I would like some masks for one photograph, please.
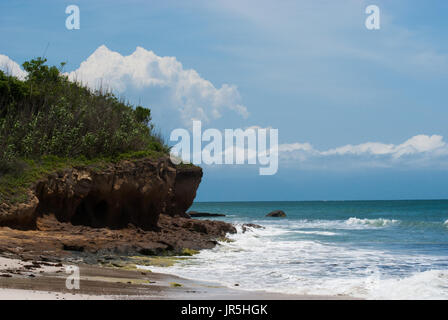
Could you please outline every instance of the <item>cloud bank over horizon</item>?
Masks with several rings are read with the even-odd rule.
[[[424,168],[435,166],[442,168],[448,168],[448,146],[441,135],[428,135],[420,134],[412,137],[400,144],[394,144],[378,142],[368,142],[355,145],[349,144],[338,147],[325,150],[319,150],[315,148],[309,142],[301,143],[299,142],[279,145],[279,158],[285,164],[295,164],[307,168],[323,168],[327,169],[342,166],[336,169],[347,168],[387,167],[416,168]]]
[[[190,161],[194,158],[200,159],[205,157],[209,158],[210,149],[214,149],[218,153],[216,157],[222,160],[227,159],[228,155],[245,160],[243,167],[249,163],[257,164],[257,157],[271,157],[277,153],[280,167],[299,170],[342,171],[362,169],[385,168],[410,169],[448,169],[448,145],[441,135],[432,135],[418,134],[399,144],[376,142],[367,142],[355,145],[349,144],[334,148],[320,150],[308,142],[280,143],[276,149],[272,146],[272,142],[268,138],[267,145],[269,152],[259,150],[253,145],[227,147],[226,139],[219,141],[217,148],[214,141],[202,141],[201,146],[196,152],[191,153],[184,161]],[[252,126],[245,129],[264,129],[268,131],[273,128],[262,128],[258,126]],[[203,163],[197,163],[209,167],[217,167],[216,163]],[[226,145],[225,149],[219,150],[222,145]]]
[[[309,143],[298,143],[284,144],[280,145],[280,151],[287,152],[302,151],[323,156],[340,155],[360,155],[364,154],[377,155],[389,155],[394,158],[397,159],[405,155],[415,154],[419,153],[439,151],[447,146],[441,135],[434,135],[430,136],[421,134],[412,137],[401,144],[397,145],[378,142],[369,142],[356,145],[352,145],[350,144],[324,151],[317,150]]]

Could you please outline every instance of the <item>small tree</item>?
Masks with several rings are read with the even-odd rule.
[[[58,80],[59,76],[59,72],[58,68],[54,66],[50,67],[46,65],[47,59],[39,57],[23,63],[23,67],[28,73],[27,80],[35,82],[51,81],[54,82]]]

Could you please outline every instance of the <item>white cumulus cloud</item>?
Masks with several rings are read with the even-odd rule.
[[[143,90],[151,88],[167,89],[169,101],[165,101],[165,108],[170,108],[179,112],[182,122],[187,125],[191,125],[192,120],[200,120],[206,122],[220,118],[224,112],[231,110],[245,118],[249,115],[247,108],[242,104],[240,95],[235,85],[224,84],[219,88],[215,87],[211,82],[202,78],[194,69],[184,69],[181,63],[174,57],[162,57],[157,55],[152,51],[139,47],[130,55],[124,56],[117,52],[112,51],[103,45],[98,48],[95,52],[82,63],[78,69],[69,73],[69,78],[75,81],[79,81],[95,89],[101,87],[111,89],[115,92],[124,93],[128,90]]]
[[[16,77],[23,80],[26,77],[27,73],[26,71],[22,70],[20,66],[15,61],[11,60],[8,56],[2,55],[0,53],[0,69],[8,74]]]

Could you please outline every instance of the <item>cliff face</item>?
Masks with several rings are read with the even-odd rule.
[[[115,164],[110,164],[100,169],[92,167],[81,167],[68,169],[55,173],[36,183],[29,191],[29,198],[27,202],[11,206],[4,204],[0,205],[0,226],[8,226],[20,229],[30,229],[35,228],[37,218],[44,214],[54,214],[58,221],[93,227],[107,227],[113,229],[123,228],[131,224],[144,230],[157,230],[160,213],[172,216],[184,216],[186,211],[192,204],[202,177],[202,169],[197,167],[176,167],[166,158],[158,160],[142,159],[122,162]]]
[[[196,192],[198,188],[202,178],[202,169],[195,167],[186,167],[182,168],[178,168],[176,172],[175,182],[172,194],[165,213],[173,217],[175,216],[190,217],[185,213],[190,207],[193,203],[196,196]]]

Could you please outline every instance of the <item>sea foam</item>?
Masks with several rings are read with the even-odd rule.
[[[234,242],[223,242],[213,249],[203,251],[189,259],[184,259],[170,268],[152,267],[145,267],[153,271],[172,273],[183,277],[217,283],[233,288],[237,282],[240,290],[262,290],[281,293],[321,295],[344,295],[354,297],[373,299],[448,299],[448,270],[424,270],[425,266],[439,264],[437,257],[396,254],[380,250],[342,246],[306,239],[288,241],[283,238],[291,227],[267,225],[265,229],[251,229],[245,233],[239,232],[228,237]],[[396,222],[359,219],[353,220],[362,225],[380,224],[387,225]],[[413,266],[413,270],[406,271],[407,266]],[[209,272],[212,265],[214,272]]]

